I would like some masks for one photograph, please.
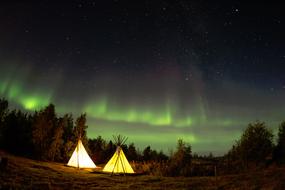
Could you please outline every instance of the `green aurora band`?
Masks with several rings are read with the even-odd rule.
[[[136,108],[131,108],[120,106],[120,107],[112,105],[108,102],[106,96],[97,101],[93,101],[89,102],[83,107],[82,112],[86,112],[88,116],[96,118],[101,119],[112,121],[122,121],[132,123],[142,123],[157,126],[171,125],[177,127],[184,127],[191,126],[195,121],[192,116],[187,116],[183,118],[177,118],[172,110],[176,110],[175,106],[172,106],[168,104],[164,108],[152,108],[151,106],[147,106],[149,110],[139,110]],[[19,82],[5,80],[0,82],[0,95],[7,98],[9,100],[18,104],[23,108],[30,111],[41,109],[51,103],[52,97],[50,94],[37,92],[25,92],[25,86]],[[69,107],[63,109],[59,109],[62,115],[66,111],[67,113],[71,111]],[[157,110],[159,111],[152,111]]]
[[[15,102],[25,109],[31,111],[40,109],[48,105],[51,101],[51,95],[50,95],[46,93],[39,92],[35,92],[31,93],[24,90],[24,86],[19,83],[20,82],[10,81],[5,81],[1,83],[0,84],[0,95],[4,97],[7,97],[9,101]]]
[[[98,101],[94,101],[86,105],[83,109],[86,113],[92,117],[102,119],[113,121],[121,121],[133,123],[143,123],[156,126],[172,125],[178,127],[191,126],[193,123],[193,118],[189,116],[180,119],[174,117],[174,114],[172,110],[177,110],[175,109],[171,109],[168,103],[163,109],[153,108],[150,106],[148,106],[148,110],[139,110],[135,108],[131,108],[123,107],[118,108],[113,106],[109,106],[108,102],[106,98],[102,98]],[[158,111],[152,111],[154,110],[160,110]],[[172,107],[175,108],[175,106]]]
[[[247,123],[252,122],[250,117],[241,119],[237,118],[222,117],[225,119],[218,119],[222,116],[208,116],[204,105],[202,99],[200,99],[183,111],[179,109],[178,103],[168,98],[162,103],[151,105],[128,104],[124,105],[112,102],[110,97],[106,95],[85,100],[81,105],[73,105],[69,104],[69,100],[61,101],[57,101],[57,97],[53,97],[53,90],[46,87],[43,89],[36,85],[32,87],[26,85],[25,77],[21,76],[16,80],[0,77],[0,96],[8,99],[15,107],[29,111],[33,111],[42,109],[50,103],[55,103],[57,111],[60,115],[68,113],[78,114],[87,113],[88,131],[88,137],[94,138],[100,135],[105,138],[111,139],[113,134],[123,134],[129,137],[130,142],[138,143],[142,147],[149,145],[155,148],[165,151],[175,147],[177,139],[181,138],[193,145],[193,149],[202,152],[207,152],[209,149],[218,154],[230,148],[232,144],[241,134],[242,128],[246,127]],[[232,129],[231,126],[238,126],[237,129]],[[224,133],[225,129],[229,129],[229,131]],[[142,127],[145,131],[139,131]]]

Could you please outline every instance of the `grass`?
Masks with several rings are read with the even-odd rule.
[[[143,175],[137,176],[111,176],[107,174],[93,173],[87,170],[79,170],[75,168],[67,167],[63,164],[51,162],[42,162],[15,156],[0,152],[0,157],[8,157],[8,166],[0,171],[0,189],[63,189],[70,190],[74,189],[78,190],[83,189],[112,189],[116,190],[131,189],[159,190],[170,189],[184,190],[189,189],[209,190],[214,189],[265,189],[285,189],[285,168],[278,168],[274,167],[261,171],[257,171],[236,175],[217,176],[217,181],[215,177],[164,177]]]

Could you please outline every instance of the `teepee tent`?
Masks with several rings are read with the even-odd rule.
[[[89,156],[83,145],[81,140],[78,140],[78,143],[67,165],[70,166],[80,168],[96,168],[96,166]]]
[[[112,157],[108,162],[103,169],[103,172],[117,173],[135,173],[128,161],[121,147],[120,147],[127,139],[119,135],[116,139],[114,136],[115,142],[117,139],[117,149],[113,156]]]

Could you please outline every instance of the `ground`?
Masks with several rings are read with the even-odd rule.
[[[285,168],[278,168],[274,167],[261,171],[252,172],[238,175],[232,175],[213,177],[168,177],[141,175],[135,176],[111,176],[108,174],[93,173],[86,170],[79,170],[71,167],[67,167],[63,164],[50,162],[42,162],[20,157],[13,156],[0,151],[0,157],[8,158],[8,163],[5,168],[1,167],[0,176],[0,189],[67,189],[69,190],[74,189],[78,190],[83,189],[144,189],[151,190],[174,189],[182,190],[191,189],[275,189],[285,189]]]

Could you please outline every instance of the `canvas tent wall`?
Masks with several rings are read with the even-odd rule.
[[[89,156],[83,145],[81,140],[79,140],[77,145],[67,165],[70,166],[80,168],[96,168],[96,166],[92,160]]]
[[[118,173],[135,173],[128,161],[121,147],[119,145],[115,153],[105,166],[103,169],[103,172]]]

